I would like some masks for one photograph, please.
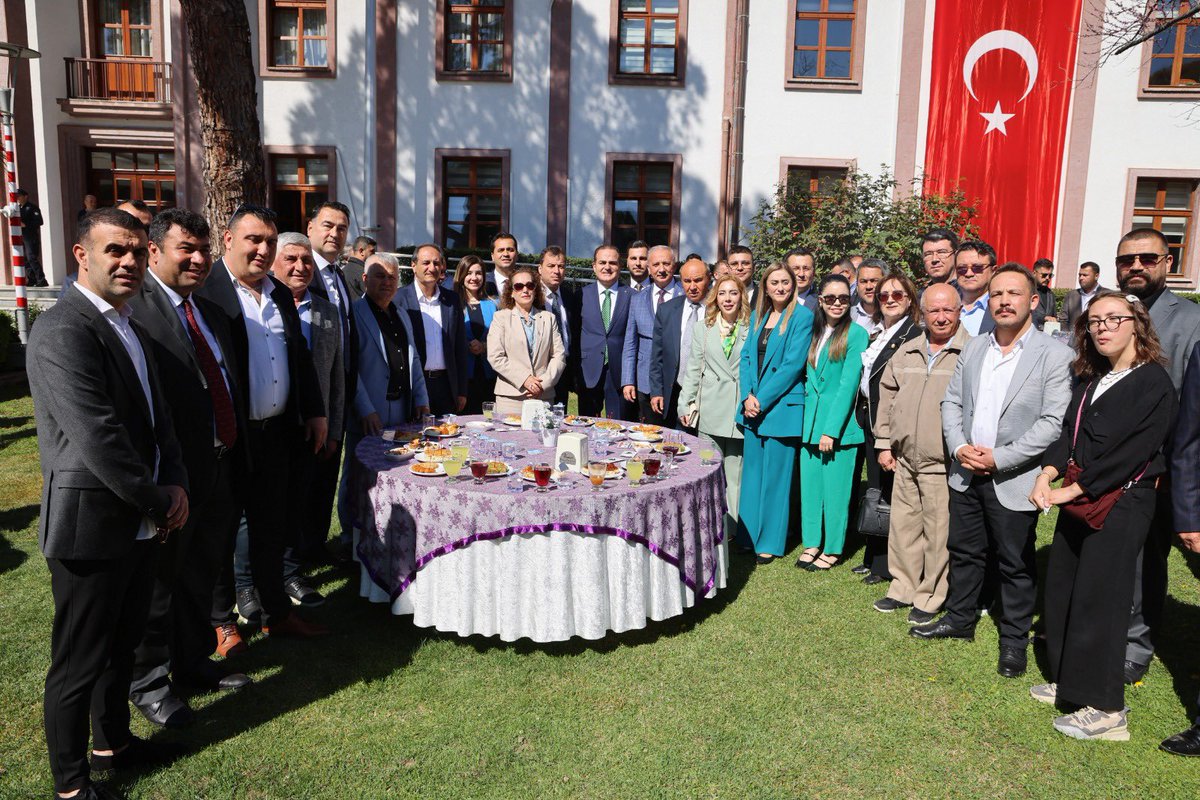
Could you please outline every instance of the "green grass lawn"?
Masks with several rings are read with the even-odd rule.
[[[843,566],[829,574],[801,573],[786,559],[760,569],[736,556],[728,589],[683,617],[596,643],[543,646],[432,634],[358,598],[356,580],[331,568],[313,576],[330,601],[313,616],[335,628],[334,636],[319,642],[256,640],[238,663],[257,682],[239,694],[193,696],[200,721],[186,732],[156,733],[135,713],[135,733],[170,737],[192,747],[192,754],[161,770],[130,777],[119,786],[134,798],[347,798],[414,797],[493,798],[1086,797],[1200,797],[1200,764],[1157,752],[1158,741],[1190,724],[1187,712],[1200,684],[1200,561],[1172,553],[1169,640],[1143,684],[1129,691],[1131,742],[1077,743],[1052,731],[1053,709],[1030,700],[1026,689],[1042,679],[1035,668],[1023,679],[1007,680],[995,675],[997,632],[984,620],[976,642],[919,642],[908,637],[903,614],[882,615],[869,608],[882,590],[865,586]],[[0,798],[45,797],[51,790],[41,718],[42,684],[48,660],[51,604],[47,572],[35,541],[39,477],[30,399],[21,388],[0,393]],[[1051,533],[1052,516],[1041,523],[1042,558]]]

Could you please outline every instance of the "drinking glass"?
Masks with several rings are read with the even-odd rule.
[[[519,448],[517,442],[504,442],[501,448],[502,456],[502,460],[511,467],[513,466],[518,457]]]
[[[483,402],[482,407],[484,419],[490,422],[493,420],[494,416],[495,402]]]
[[[536,486],[537,493],[543,493],[547,491],[551,480],[552,469],[549,463],[542,462],[535,464],[533,468]]]
[[[669,447],[664,447],[661,457],[662,459],[660,473],[666,473],[673,469],[676,455],[675,450]]]
[[[707,440],[703,440],[699,450],[702,465],[712,465],[715,456],[714,447]]]
[[[657,481],[662,463],[662,458],[659,454],[652,452],[648,454],[643,459],[645,474],[648,480],[653,481]]]
[[[432,414],[425,414],[422,418],[422,433],[426,429],[436,427],[436,417]]]
[[[461,470],[463,465],[463,460],[456,455],[452,455],[452,457],[443,462],[443,467],[448,477],[450,482],[457,482]]]
[[[588,465],[588,475],[592,488],[592,492],[597,492],[602,491],[608,467],[607,463],[602,461],[590,461]]]
[[[640,484],[644,473],[644,464],[640,456],[636,456],[626,462],[625,469],[631,485],[636,486]]]
[[[452,458],[459,460],[460,464],[464,464],[469,461],[470,453],[470,446],[468,442],[464,442],[459,438],[450,448]]]

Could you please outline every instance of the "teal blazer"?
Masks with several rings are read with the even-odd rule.
[[[849,326],[846,355],[841,361],[830,361],[828,342],[820,349],[815,366],[809,368],[806,384],[806,400],[803,410],[803,441],[808,444],[818,444],[822,435],[832,436],[838,447],[864,443],[864,434],[852,411],[858,394],[862,368],[862,356],[869,344],[869,336],[863,327],[852,322]]]
[[[801,304],[796,304],[785,330],[781,334],[778,323],[769,337],[763,365],[759,365],[758,342],[766,320],[757,318],[757,313],[751,315],[748,335],[741,350],[740,382],[741,391],[737,409],[738,423],[762,436],[779,438],[800,436],[806,400],[803,377],[812,333],[813,313]],[[744,401],[753,393],[762,409],[757,418],[744,419]]]

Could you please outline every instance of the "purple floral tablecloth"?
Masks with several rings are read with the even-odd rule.
[[[704,466],[699,458],[700,439],[683,435],[691,453],[676,460],[676,467],[665,479],[633,488],[625,478],[605,482],[606,491],[594,493],[585,477],[574,472],[549,492],[538,493],[530,482],[519,495],[506,491],[507,479],[490,479],[481,487],[468,479],[450,483],[446,477],[422,477],[409,472],[410,462],[396,463],[385,454],[395,444],[376,437],[365,437],[356,448],[350,479],[360,536],[357,553],[370,578],[394,600],[415,580],[420,570],[433,559],[476,542],[522,534],[562,531],[616,536],[641,545],[679,570],[680,580],[701,598],[713,591],[717,568],[717,550],[722,541],[725,488],[720,462]],[[498,425],[486,435],[500,442],[517,442],[521,453],[513,466],[518,469],[537,460],[553,460],[553,448],[543,447],[533,433]]]

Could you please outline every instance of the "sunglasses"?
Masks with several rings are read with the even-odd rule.
[[[1150,267],[1159,263],[1162,259],[1166,258],[1170,254],[1163,254],[1146,252],[1142,253],[1119,255],[1114,259],[1117,267],[1130,268],[1136,260],[1142,267]]]
[[[898,303],[907,298],[907,293],[901,290],[895,290],[888,292],[878,292],[878,300],[881,302],[894,302]]]
[[[834,294],[830,295],[822,295],[819,300],[826,305],[830,306],[849,305],[850,299],[850,295]]]
[[[990,265],[964,265],[955,268],[956,273],[960,276],[965,276],[969,274],[977,274],[981,275],[992,268]]]
[[[536,285],[532,282],[513,282],[512,287],[513,291],[524,291],[526,290],[533,291]]]

